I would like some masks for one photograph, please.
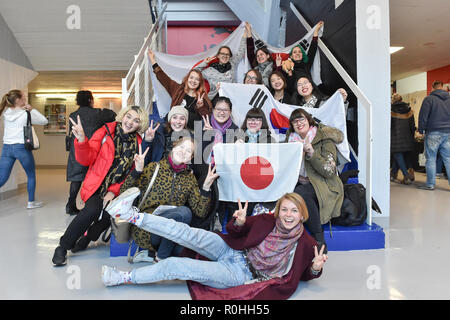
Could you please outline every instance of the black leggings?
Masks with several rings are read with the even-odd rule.
[[[69,197],[66,207],[72,209],[77,209],[76,202],[76,200],[77,196],[82,184],[82,181],[71,181],[70,186]]]
[[[105,212],[100,220],[98,220],[103,208],[103,200],[100,196],[100,192],[98,189],[86,202],[84,207],[74,218],[67,228],[64,234],[60,239],[60,244],[64,249],[68,250],[72,249],[79,238],[87,231],[87,237],[92,241],[96,241],[100,236],[110,225],[110,216]]]
[[[320,220],[320,215],[318,201],[315,191],[312,185],[308,182],[307,184],[302,184],[298,183],[295,188],[294,192],[302,196],[305,201],[308,210],[309,216],[308,220],[304,224],[308,230],[315,238],[314,234],[323,232]]]

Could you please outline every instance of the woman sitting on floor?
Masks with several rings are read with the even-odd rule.
[[[185,247],[197,252],[210,261],[199,260],[183,257],[173,257],[148,266],[127,271],[122,271],[106,266],[102,267],[102,280],[106,287],[124,284],[143,284],[175,279],[195,281],[205,286],[204,289],[219,296],[225,295],[229,298],[252,299],[288,299],[295,291],[300,281],[307,281],[320,276],[327,256],[323,254],[323,247],[318,253],[316,241],[304,230],[303,224],[308,218],[308,211],[302,197],[294,193],[285,194],[278,202],[274,213],[247,217],[247,203],[243,206],[238,200],[239,208],[227,226],[228,234],[220,234],[190,227],[186,224],[161,217],[140,212],[132,205],[133,201],[140,193],[137,188],[131,188],[122,194],[105,209],[113,217],[120,217],[141,228],[176,242]],[[253,290],[245,291],[242,286],[250,282]],[[228,291],[214,289],[230,289]]]

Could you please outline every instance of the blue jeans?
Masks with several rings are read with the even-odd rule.
[[[427,178],[426,185],[430,187],[435,185],[436,171],[436,162],[437,154],[440,153],[447,172],[450,172],[450,133],[438,132],[433,132],[425,134],[425,146],[426,166],[426,170]],[[450,185],[450,174],[448,178]]]
[[[397,153],[393,153],[393,157],[394,159],[391,170],[391,174],[392,176],[396,176],[399,169],[401,170],[403,175],[405,176],[408,174],[407,167],[405,160],[405,153],[399,152]]]
[[[184,247],[188,248],[197,252],[212,261],[207,261],[181,257],[170,257],[154,264],[140,268],[133,269],[131,273],[133,283],[149,283],[167,280],[192,280],[216,288],[226,288],[241,285],[253,278],[252,273],[250,272],[242,251],[235,250],[229,247],[218,234],[201,229],[189,227],[187,224],[163,217],[146,214],[142,223],[139,227],[153,234],[157,234],[178,243]]]
[[[4,144],[0,160],[0,188],[7,182],[9,178],[14,164],[16,160],[19,160],[26,173],[27,177],[27,181],[28,201],[34,201],[36,184],[35,163],[33,155],[31,151],[25,149],[24,144]]]
[[[161,259],[165,259],[171,256],[178,256],[181,252],[183,248],[182,246],[178,245],[174,242],[167,239],[156,234],[152,234],[150,238],[152,247],[157,250],[157,257]],[[181,206],[176,208],[168,210],[163,212],[160,216],[180,222],[182,222],[186,224],[190,224],[192,217],[192,212],[187,206]]]

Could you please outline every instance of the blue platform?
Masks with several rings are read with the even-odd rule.
[[[338,226],[331,226],[332,237],[330,234],[330,228],[328,224],[323,226],[325,238],[329,251],[341,251],[358,250],[381,249],[385,248],[385,234],[382,228],[373,222],[371,227],[365,223],[359,226],[350,227]]]

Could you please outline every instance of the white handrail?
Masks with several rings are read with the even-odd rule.
[[[366,168],[365,172],[367,217],[366,221],[368,225],[372,225],[372,151],[372,144],[373,140],[372,135],[372,104],[367,97],[357,85],[319,37],[318,42],[318,46],[342,78],[358,99],[358,101],[366,108],[366,122],[367,136],[366,145],[367,149],[366,154]],[[311,27],[300,13],[293,3],[291,1],[290,8],[308,32],[311,30]]]
[[[122,108],[127,106],[130,93],[134,88],[135,97],[134,95],[135,104],[139,105],[139,101],[143,99],[144,106],[147,108],[152,102],[153,94],[151,83],[151,78],[148,73],[149,72],[148,57],[148,48],[154,44],[160,34],[161,29],[166,27],[166,16],[165,11],[167,8],[167,3],[164,4],[158,14],[158,18],[152,26],[148,34],[144,40],[144,42],[135,58],[133,63],[128,72],[125,78],[122,79]],[[140,73],[144,71],[144,92],[142,97],[139,89],[141,84]]]

